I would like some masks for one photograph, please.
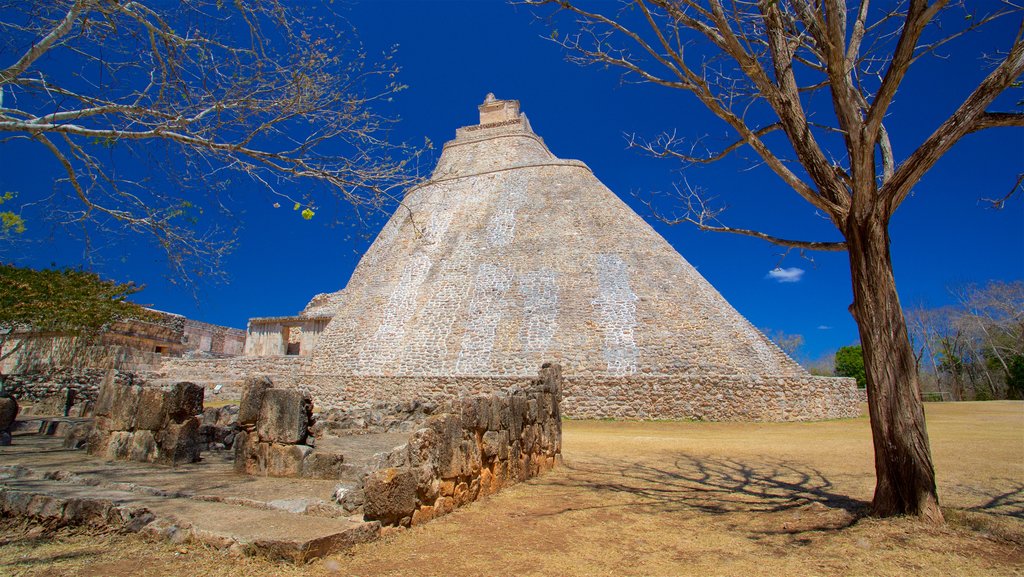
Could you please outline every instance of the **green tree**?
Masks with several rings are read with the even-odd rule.
[[[1010,361],[1007,379],[1008,398],[1017,399],[1024,399],[1024,355],[1016,355]]]
[[[20,351],[28,339],[16,338],[21,333],[59,333],[70,336],[93,337],[105,327],[116,321],[132,318],[146,320],[154,318],[154,313],[137,304],[127,301],[128,297],[143,289],[133,284],[104,280],[94,273],[70,268],[37,270],[0,263],[0,362]],[[8,350],[7,343],[13,336],[15,342]]]
[[[841,347],[835,354],[835,375],[845,377],[855,378],[859,388],[865,388],[867,383],[866,373],[862,348],[859,345]]]

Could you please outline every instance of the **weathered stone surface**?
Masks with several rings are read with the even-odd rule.
[[[63,439],[63,447],[70,449],[81,449],[86,447],[93,427],[91,423],[82,422],[76,424],[68,430]]]
[[[139,399],[135,427],[136,429],[157,430],[163,427],[166,423],[168,418],[167,409],[167,393],[160,389],[153,387],[146,387],[141,391]]]
[[[344,455],[337,453],[323,452],[318,450],[314,450],[308,454],[302,466],[302,477],[321,479],[336,479],[340,478],[343,470],[344,460]]]
[[[116,383],[112,385],[113,393],[111,404],[110,421],[111,430],[118,431],[129,431],[135,428],[138,412],[139,402],[143,388],[137,385],[121,386]]]
[[[148,430],[141,430],[134,433],[131,441],[132,445],[128,457],[130,460],[142,462],[156,462],[160,456],[155,437],[152,431]]]
[[[189,382],[178,382],[167,392],[166,411],[168,416],[174,423],[181,423],[188,419],[199,415],[203,412],[204,388],[200,385]]]
[[[312,402],[308,396],[297,390],[269,389],[265,391],[257,425],[257,431],[262,441],[281,443],[302,443],[307,436],[312,410]]]
[[[304,459],[314,450],[304,445],[266,444],[265,468],[262,473],[270,476],[285,477],[298,477],[302,475]]]
[[[367,519],[380,521],[384,524],[395,524],[405,517],[411,517],[417,506],[416,490],[417,486],[417,477],[414,471],[410,469],[388,468],[371,473],[367,478],[364,485],[365,501],[364,506],[364,513]]]
[[[245,379],[242,397],[239,405],[238,418],[238,424],[241,426],[253,426],[258,420],[265,392],[272,387],[271,379],[265,376],[258,376]]]
[[[125,431],[115,431],[110,433],[105,450],[105,458],[113,460],[120,460],[129,458],[132,448],[132,433]]]
[[[0,431],[6,432],[10,432],[13,428],[19,409],[18,403],[15,398],[7,397],[0,397]]]
[[[180,423],[171,423],[156,434],[156,441],[159,447],[160,462],[173,465],[197,462],[200,457],[200,450],[198,432],[200,420],[196,417],[191,417]]]

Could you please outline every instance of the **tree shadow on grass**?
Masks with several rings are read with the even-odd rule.
[[[734,459],[680,455],[665,464],[619,460],[566,463],[563,474],[550,479],[547,484],[592,492],[607,505],[571,505],[555,514],[590,508],[628,507],[653,513],[697,512],[716,515],[745,514],[746,518],[766,520],[766,524],[747,524],[751,532],[769,533],[843,529],[852,525],[867,513],[869,503],[836,492],[832,481],[821,471],[811,466],[783,461],[750,463]],[[616,497],[635,497],[626,504]]]
[[[1024,484],[1017,482],[1012,482],[1013,487],[1001,492],[995,491],[983,494],[988,500],[980,505],[966,508],[967,511],[979,512],[1010,517],[1018,519],[1024,520]]]

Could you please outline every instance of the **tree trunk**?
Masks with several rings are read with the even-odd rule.
[[[869,412],[875,453],[876,487],[872,505],[873,514],[880,516],[915,515],[936,523],[942,522],[919,384],[904,317],[896,290],[889,250],[888,224],[884,218],[870,216],[858,223],[851,215],[846,232],[854,298],[850,309],[858,324],[866,371]]]

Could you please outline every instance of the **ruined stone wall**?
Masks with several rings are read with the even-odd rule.
[[[689,419],[719,421],[797,421],[857,417],[862,398],[853,379],[796,375],[751,376],[694,374],[674,376],[590,377],[565,377],[562,413],[571,418],[667,419]],[[490,394],[514,386],[526,386],[532,379],[525,377],[424,376],[420,377],[346,376],[307,375],[300,376],[297,386],[312,395],[318,407],[363,406],[380,401],[426,399],[437,402],[469,395]]]
[[[96,403],[94,424],[87,443],[89,453],[112,460],[126,460],[174,465],[199,461],[200,456],[199,415],[203,413],[204,389],[200,386],[187,382],[178,383],[167,389],[122,383],[107,378],[103,383]]]
[[[185,353],[207,354],[214,356],[237,356],[242,354],[246,338],[246,331],[238,329],[186,319],[184,323],[182,340]]]
[[[23,405],[28,405],[28,414],[46,414],[51,415],[62,414],[66,408],[70,408],[73,415],[83,415],[96,400],[101,386],[105,379],[113,379],[120,384],[141,384],[145,380],[135,373],[110,369],[72,368],[59,368],[43,372],[8,375],[1,377],[4,390],[20,401]],[[72,397],[70,407],[67,401],[69,393]]]
[[[264,377],[248,379],[240,404],[237,423],[241,430],[236,434],[234,445],[234,469],[240,473],[263,476],[339,479],[344,461],[344,455],[315,448],[309,429],[314,424],[312,412],[312,401],[308,395],[296,390],[273,388],[271,380]]]
[[[378,520],[384,525],[402,526],[419,525],[509,485],[526,480],[554,467],[561,455],[560,368],[545,365],[537,378],[525,383],[523,388],[513,388],[496,394],[471,396],[452,401],[448,412],[429,416],[423,428],[413,433],[407,444],[397,448],[386,459],[391,466],[371,472],[364,482],[364,517],[368,520]]]
[[[240,385],[248,377],[258,375],[271,375],[277,385],[295,387],[305,369],[308,358],[296,356],[250,357],[245,356],[221,359],[181,358],[166,358],[153,378],[171,380],[186,380],[210,386],[221,384],[226,389],[225,394],[237,399],[241,393]]]
[[[858,417],[861,398],[854,379],[829,377],[784,375],[780,376],[694,375],[674,377],[567,378],[564,387],[563,414],[576,418],[666,419],[687,419],[717,421],[802,421]]]
[[[145,349],[139,348],[138,343],[125,344],[129,338],[122,335],[103,335],[98,341],[58,334],[34,334],[20,338],[14,337],[9,340],[4,348],[5,353],[13,349],[24,337],[25,343],[15,353],[3,361],[2,370],[3,374],[31,374],[44,373],[63,368],[88,369],[105,369],[112,368],[128,371],[139,371],[151,369],[159,365],[163,356],[155,353],[152,344],[157,341],[148,341]]]
[[[288,344],[298,347],[297,356],[310,356],[316,345],[321,334],[329,321],[329,317],[312,317],[297,316],[291,317],[256,318],[250,320],[245,341],[244,356],[275,356],[289,353]]]

